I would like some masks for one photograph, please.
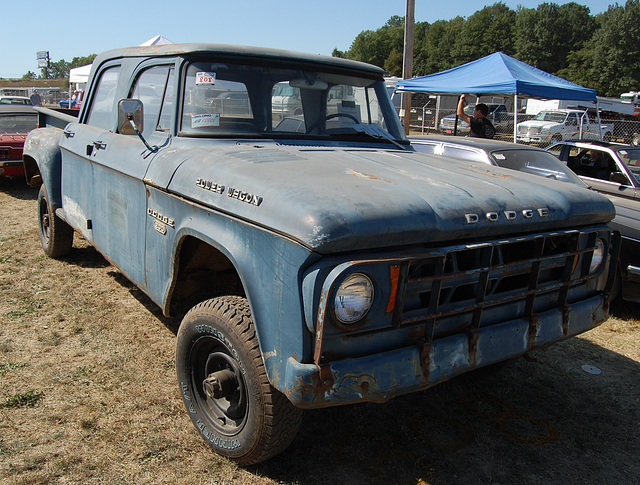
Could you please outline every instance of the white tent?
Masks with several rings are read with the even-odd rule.
[[[140,43],[141,46],[162,45],[169,44],[173,44],[173,42],[160,35],[156,35],[156,36],[141,44]]]
[[[71,69],[70,68],[69,75],[69,83],[85,83],[87,82],[91,67],[91,64],[87,65]]]

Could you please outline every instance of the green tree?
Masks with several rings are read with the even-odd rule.
[[[637,90],[640,86],[640,4],[638,0],[628,0],[624,6],[613,5],[600,17],[601,27],[593,36],[593,67],[591,73],[594,83],[594,87],[600,95],[611,96],[618,96],[623,92],[630,90]]]
[[[90,54],[92,55],[81,57],[74,57],[70,63],[69,64],[69,69],[71,69],[79,67],[86,65],[91,64],[97,55],[98,54]]]
[[[516,13],[515,56],[520,60],[550,73],[557,73],[566,67],[568,54],[574,50],[578,50],[592,37],[596,24],[587,7],[572,2],[561,6],[554,3],[542,3],[535,9],[521,9]]]
[[[416,30],[416,40],[414,48],[414,76],[427,75],[454,67],[452,49],[465,21],[461,16],[448,21],[440,20],[429,25],[425,23]]]
[[[503,3],[499,2],[477,11],[467,19],[456,38],[452,51],[454,65],[460,65],[499,51],[512,55],[514,51],[514,29],[516,13]]]
[[[334,49],[334,55],[338,54],[338,58],[343,55],[348,58],[370,63],[386,69],[390,68],[393,69],[392,75],[401,75],[402,67],[401,62],[398,72],[397,59],[397,53],[403,53],[404,35],[404,17],[394,16],[381,28],[375,31],[368,30],[360,33],[356,38],[348,51],[343,53]],[[386,62],[391,58],[391,62]]]
[[[63,59],[55,62],[50,62],[49,73],[49,78],[60,79],[68,77],[69,73],[69,66],[67,62]]]

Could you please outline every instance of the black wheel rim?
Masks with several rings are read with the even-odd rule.
[[[238,434],[243,428],[247,420],[248,407],[246,387],[240,364],[233,356],[229,349],[219,340],[211,336],[206,336],[199,339],[193,347],[190,358],[190,367],[192,371],[192,384],[197,403],[202,415],[217,432],[225,436],[232,436]],[[229,370],[233,373],[235,380],[232,391],[225,392],[225,396],[217,398],[212,397],[205,392],[204,381],[211,375],[222,370]]]
[[[46,198],[42,198],[39,205],[40,226],[41,234],[45,241],[48,241],[50,236],[50,220],[48,203]]]

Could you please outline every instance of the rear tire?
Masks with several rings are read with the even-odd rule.
[[[49,257],[58,258],[67,255],[72,248],[74,231],[68,224],[57,216],[51,207],[46,189],[44,184],[41,184],[38,196],[38,203],[39,231],[41,243],[44,251]]]
[[[183,319],[177,336],[176,359],[177,375],[182,396],[192,421],[202,436],[216,452],[243,465],[255,464],[272,457],[284,450],[296,436],[301,422],[302,411],[292,405],[288,399],[271,385],[267,377],[247,300],[236,296],[226,296],[205,301],[192,308]]]

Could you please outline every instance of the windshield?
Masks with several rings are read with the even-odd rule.
[[[536,115],[534,119],[538,121],[547,121],[560,123],[564,122],[566,116],[565,113],[551,112],[545,111],[541,111]]]
[[[575,174],[558,159],[550,153],[545,151],[533,149],[494,150],[491,155],[497,165],[503,167],[537,175],[565,182],[573,183],[582,186],[586,186]]]
[[[391,103],[383,79],[375,80],[332,72],[251,64],[215,63],[202,61],[192,63],[187,67],[184,88],[180,135],[189,136],[226,137],[230,136],[288,138],[367,139],[386,139],[404,141],[406,137]]]
[[[37,127],[37,112],[32,114],[4,114],[0,115],[0,133],[26,133]]]

